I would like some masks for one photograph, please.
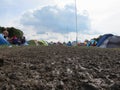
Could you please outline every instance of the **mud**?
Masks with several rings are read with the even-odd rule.
[[[47,46],[49,47],[41,46],[31,46],[21,47],[17,46],[19,47],[13,47],[9,48],[9,47],[4,48],[0,48],[0,90],[120,90],[120,49],[105,49],[95,48],[79,47],[75,47],[55,46]]]

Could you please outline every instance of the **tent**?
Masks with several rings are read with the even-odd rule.
[[[30,45],[34,45],[38,46],[38,41],[36,40],[29,40],[27,43]]]
[[[97,42],[98,41],[91,39],[93,40],[91,40],[87,42],[87,46],[96,46]]]
[[[0,45],[10,45],[10,43],[6,40],[2,34],[0,34]]]
[[[118,36],[111,34],[106,34],[102,36],[98,41],[97,46],[103,48],[120,48],[120,36]]]
[[[37,42],[39,43],[37,44],[44,46],[48,46],[48,42],[43,40],[41,40]]]

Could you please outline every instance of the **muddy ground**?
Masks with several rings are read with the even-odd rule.
[[[55,46],[47,46],[49,47],[41,46],[31,46],[21,47],[17,46],[19,47],[10,47],[0,48],[0,90],[120,90],[120,49],[105,49],[95,48],[79,47],[75,47]]]

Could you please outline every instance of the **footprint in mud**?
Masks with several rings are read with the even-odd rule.
[[[4,64],[4,59],[0,58],[0,66],[1,68]]]
[[[81,89],[79,90],[99,90],[95,85],[87,83],[83,83]]]

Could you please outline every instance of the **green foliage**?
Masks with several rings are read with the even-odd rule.
[[[0,27],[0,33],[2,33],[2,32],[5,28],[4,27]]]
[[[9,33],[9,37],[18,36],[16,37],[21,38],[23,36],[23,32],[20,30],[13,27],[7,27],[7,29]],[[0,32],[1,34],[4,29],[5,31],[5,27],[0,27]]]
[[[9,28],[7,28],[7,29],[9,33],[9,37],[18,36],[16,37],[21,38],[23,36],[23,32],[20,30],[13,27]]]

